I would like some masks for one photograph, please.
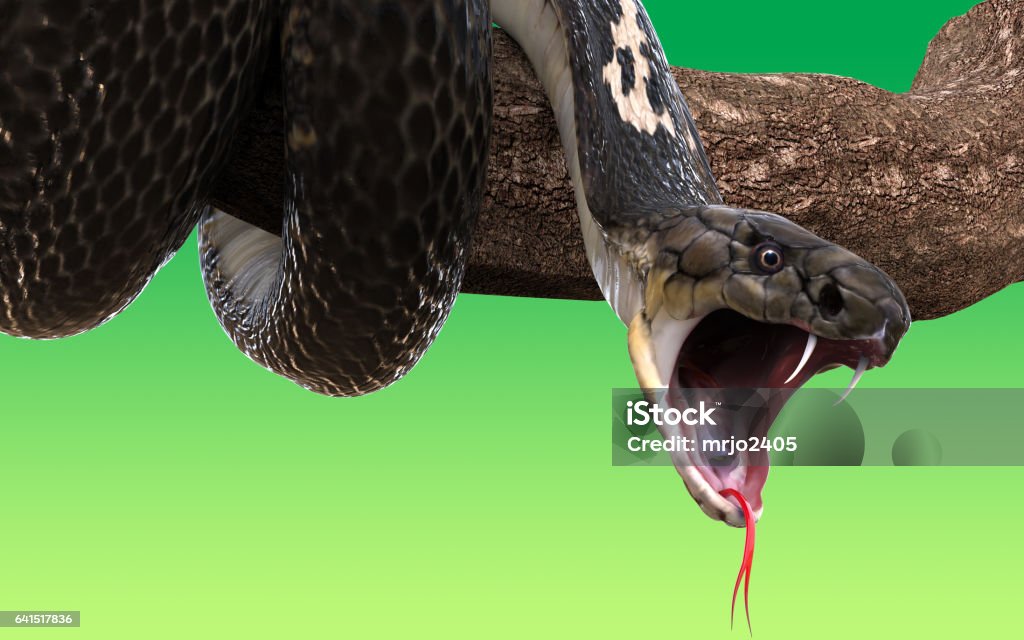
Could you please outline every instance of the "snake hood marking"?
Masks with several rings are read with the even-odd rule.
[[[602,68],[602,76],[611,90],[620,117],[641,132],[654,135],[660,125],[671,137],[676,135],[676,126],[668,110],[663,107],[652,76],[651,44],[638,19],[637,8],[633,2],[623,2],[621,6],[623,13],[619,21],[612,24],[612,46],[614,53],[612,60]]]

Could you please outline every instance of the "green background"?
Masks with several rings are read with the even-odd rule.
[[[671,468],[614,468],[609,464],[609,389],[634,385],[623,329],[605,304],[462,295],[433,349],[406,379],[368,398],[330,399],[312,395],[245,360],[224,337],[204,297],[193,238],[126,313],[89,334],[47,344],[0,337],[3,438],[0,442],[0,609],[78,609],[84,613],[81,629],[0,630],[0,637],[69,638],[296,637],[726,637],[731,592],[744,534],[703,517]],[[756,637],[939,637],[1019,628],[1021,495],[1024,468],[779,468],[769,477],[751,586],[752,614]],[[929,41],[945,21],[975,4],[969,0],[865,0],[850,3],[650,0],[646,3],[673,64],[723,71],[805,71],[850,75],[898,92],[908,88]],[[1017,327],[1024,310],[1024,288],[1018,285],[950,318],[915,324],[889,368],[867,374],[864,385],[1020,387],[1024,354]],[[848,370],[822,375],[822,385],[845,386]]]

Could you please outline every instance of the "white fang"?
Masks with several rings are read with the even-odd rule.
[[[816,346],[817,340],[817,335],[808,332],[808,339],[802,357],[793,373],[785,380],[784,384],[787,384],[793,380],[801,371],[808,361]]]
[[[867,368],[868,362],[868,357],[862,356],[859,361],[858,365],[850,384],[844,393],[834,406],[839,404],[846,400],[846,399],[857,385]]]

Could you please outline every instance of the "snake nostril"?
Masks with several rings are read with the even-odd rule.
[[[824,285],[819,295],[820,310],[823,316],[827,319],[833,319],[841,313],[844,307],[844,301],[841,293],[838,287],[832,283]]]

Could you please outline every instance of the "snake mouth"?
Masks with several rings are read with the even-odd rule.
[[[630,350],[641,386],[650,401],[679,409],[703,406],[716,408],[714,424],[679,425],[660,427],[664,437],[681,436],[694,443],[692,450],[673,453],[674,463],[689,491],[706,515],[736,527],[744,526],[743,514],[737,502],[719,495],[725,489],[739,490],[750,504],[756,521],[763,511],[762,491],[767,479],[770,465],[768,451],[738,451],[727,443],[767,437],[771,425],[793,393],[817,373],[844,365],[856,370],[847,393],[853,389],[866,369],[885,365],[899,341],[884,331],[870,338],[837,340],[818,336],[795,324],[775,324],[755,321],[731,310],[721,310],[683,322],[660,317],[651,322],[634,322],[630,328]]]

